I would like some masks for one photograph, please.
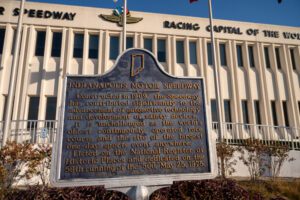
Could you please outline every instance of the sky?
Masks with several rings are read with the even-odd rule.
[[[277,0],[212,0],[213,4],[213,18],[220,19],[231,20],[249,22],[280,25],[300,27],[300,0],[285,0],[280,4],[278,4]],[[208,0],[200,0],[191,4],[190,5],[189,0],[127,0],[129,10],[147,12],[179,15],[208,18]],[[28,0],[26,1],[52,3],[85,6],[89,7],[110,8],[112,9],[123,4],[123,0],[118,0],[117,4],[110,0]]]

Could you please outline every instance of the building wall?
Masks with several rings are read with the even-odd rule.
[[[47,97],[57,97],[57,111],[61,105],[62,90],[64,77],[68,74],[89,75],[102,74],[108,71],[113,65],[115,60],[109,58],[111,36],[119,36],[119,53],[121,53],[122,38],[121,33],[122,28],[115,23],[105,21],[97,15],[103,14],[112,15],[112,10],[106,9],[69,6],[28,2],[25,7],[29,10],[25,15],[21,42],[20,59],[18,66],[17,87],[14,102],[13,120],[28,119],[29,105],[29,98],[35,96],[39,97],[38,120],[44,120],[46,116],[46,109]],[[216,32],[216,53],[219,76],[219,80],[221,87],[221,101],[230,100],[232,123],[244,123],[242,101],[246,99],[249,116],[249,124],[256,124],[256,119],[254,101],[259,101],[261,124],[273,125],[271,101],[275,101],[278,125],[285,126],[283,101],[286,101],[289,121],[289,126],[300,128],[300,88],[300,28],[219,20],[215,20],[215,25],[224,27],[222,32]],[[210,35],[206,28],[208,24],[208,19],[181,16],[136,12],[132,11],[131,16],[144,18],[138,23],[128,25],[128,36],[133,37],[133,47],[144,48],[144,38],[152,38],[152,52],[157,57],[158,39],[166,39],[166,62],[161,63],[167,72],[176,76],[196,76],[205,78],[207,101],[209,107],[215,96],[212,66],[208,64],[207,44],[210,40]],[[6,10],[0,16],[0,28],[5,30],[5,37],[3,47],[3,52],[0,56],[0,121],[3,120],[2,115],[5,105],[5,98],[8,93],[11,66],[13,57],[12,52],[14,38],[13,33],[16,28],[17,16],[13,16],[14,9],[19,7],[19,2],[4,0],[0,6]],[[82,58],[74,58],[73,54],[74,44],[74,36],[77,32],[84,34],[83,54]],[[53,32],[62,32],[61,53],[59,57],[51,57]],[[98,52],[98,59],[89,59],[88,56],[90,35],[96,35],[99,39]],[[42,17],[47,10],[52,12],[57,11],[65,13],[76,13],[73,20],[46,18]],[[37,35],[38,31],[46,31],[45,44],[43,56],[35,56]],[[165,21],[177,23],[187,23],[198,24],[200,30],[190,30],[164,27]],[[177,63],[176,41],[183,41],[184,47],[184,63]],[[196,42],[197,58],[196,64],[191,64],[189,42]],[[225,44],[227,66],[221,66],[219,44]],[[238,44],[242,46],[243,67],[239,67],[236,50]],[[251,67],[248,46],[252,46],[253,50],[255,67]],[[268,47],[270,62],[270,69],[266,65],[264,47]],[[282,69],[278,69],[278,63],[276,57],[276,48],[279,48],[279,54]],[[295,59],[296,69],[293,69],[290,49],[293,49]],[[228,27],[238,29],[242,34],[228,33]],[[225,109],[222,102],[222,114],[225,119]],[[287,39],[284,34],[295,34]]]

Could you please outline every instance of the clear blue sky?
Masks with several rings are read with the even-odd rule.
[[[279,5],[276,0],[213,0],[214,18],[221,19],[233,20],[251,22],[270,24],[293,26],[300,27],[300,0],[285,0]],[[199,17],[208,17],[208,9],[207,0],[200,0],[197,2],[190,4],[188,0],[127,0],[129,9],[135,11],[140,11],[158,13],[181,15]],[[53,3],[93,7],[112,8],[116,7],[112,0],[27,0],[29,1]],[[122,5],[123,0],[119,0],[118,5]]]

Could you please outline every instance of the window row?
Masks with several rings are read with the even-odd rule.
[[[38,120],[38,114],[40,107],[39,109],[40,98],[36,96],[33,96],[29,98],[29,105],[27,119],[30,120]],[[56,120],[57,99],[57,98],[58,97],[47,97],[46,102],[46,111],[45,120]],[[6,113],[7,101],[7,96],[4,96],[4,108],[2,116],[3,121],[4,121]]]
[[[88,58],[97,60],[99,52],[99,36],[95,34],[90,34],[89,37]],[[62,32],[53,32],[52,36],[51,51],[51,57],[60,57],[61,53],[62,39]],[[74,37],[73,58],[83,58],[84,35],[83,33],[75,33]],[[46,33],[45,31],[37,31],[35,50],[35,56],[44,56]],[[120,41],[119,36],[115,36],[111,35],[110,40],[109,59],[113,60],[116,59],[120,51]],[[162,62],[166,62],[167,48],[166,39],[157,39],[157,52],[155,52],[159,61]],[[185,55],[186,50],[183,40],[176,40],[176,63],[185,63],[186,60]],[[189,64],[197,64],[197,55],[201,55],[197,50],[197,45],[196,41],[189,41]],[[227,49],[225,43],[219,43],[219,60],[221,66],[227,66]],[[236,49],[235,51],[237,60],[237,64],[239,67],[243,67],[245,62],[244,59],[244,50],[242,44],[236,44]],[[247,50],[249,66],[253,68],[256,66],[255,60],[254,45],[248,45]],[[299,63],[297,61],[295,48],[289,48],[290,61],[293,69],[296,70]],[[264,46],[264,60],[266,68],[271,68],[270,50],[270,46]],[[282,68],[281,47],[275,47],[275,63],[278,69]],[[144,38],[144,48],[152,52],[153,52],[153,38]],[[208,65],[212,65],[212,52],[211,43],[207,43],[207,61]],[[0,29],[0,53],[2,55],[5,36],[5,29]],[[127,37],[126,47],[131,49],[134,45],[133,37]],[[14,38],[16,32],[14,29]]]
[[[231,104],[230,100],[224,100],[224,115],[225,119],[224,119],[226,123],[232,123],[232,115]],[[243,122],[245,124],[250,124],[249,115],[249,104],[248,106],[249,101],[245,100],[242,100],[241,103]],[[260,103],[257,99],[254,102],[254,112],[255,122],[258,126],[262,124],[261,115]],[[278,114],[275,101],[271,101],[270,103],[271,107],[271,111],[273,124],[275,126],[279,126],[278,119]],[[289,119],[289,115],[287,102],[286,101],[282,101],[282,105],[284,120],[284,126],[290,126]],[[211,113],[213,123],[218,121],[216,100],[212,98],[211,103]],[[300,113],[300,102],[298,102],[298,103],[299,115]]]
[[[39,105],[40,101],[40,97],[36,96],[31,96],[29,99],[29,103],[27,119],[30,120],[38,120]],[[56,120],[57,97],[47,97],[46,102],[46,111],[45,120]],[[249,115],[249,104],[248,106],[249,101],[245,100],[241,100],[241,104],[243,119],[243,124],[250,124]],[[225,123],[232,123],[232,111],[231,104],[230,100],[224,100],[224,105]],[[254,114],[256,124],[261,125],[262,123],[261,114],[260,101],[256,100],[254,102]],[[274,127],[279,125],[278,120],[277,109],[275,101],[271,101],[270,104],[273,123]],[[282,107],[285,126],[290,126],[288,106],[286,101],[282,101]],[[211,103],[211,115],[213,123],[218,121],[217,114],[218,114],[216,100],[212,98]],[[4,122],[6,112],[7,96],[5,96],[4,101],[4,110],[2,116]],[[300,101],[298,101],[298,111],[300,116]]]

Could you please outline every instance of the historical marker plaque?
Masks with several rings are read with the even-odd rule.
[[[102,184],[108,187],[118,187],[140,185],[156,185],[169,184],[176,180],[185,180],[205,178],[209,178],[213,176],[212,164],[213,162],[207,126],[203,79],[197,78],[179,78],[170,76],[165,73],[150,53],[139,49],[132,49],[127,51],[120,57],[111,71],[101,76],[68,76],[66,80],[61,125],[55,148],[52,182],[57,186],[80,185],[97,185]]]

